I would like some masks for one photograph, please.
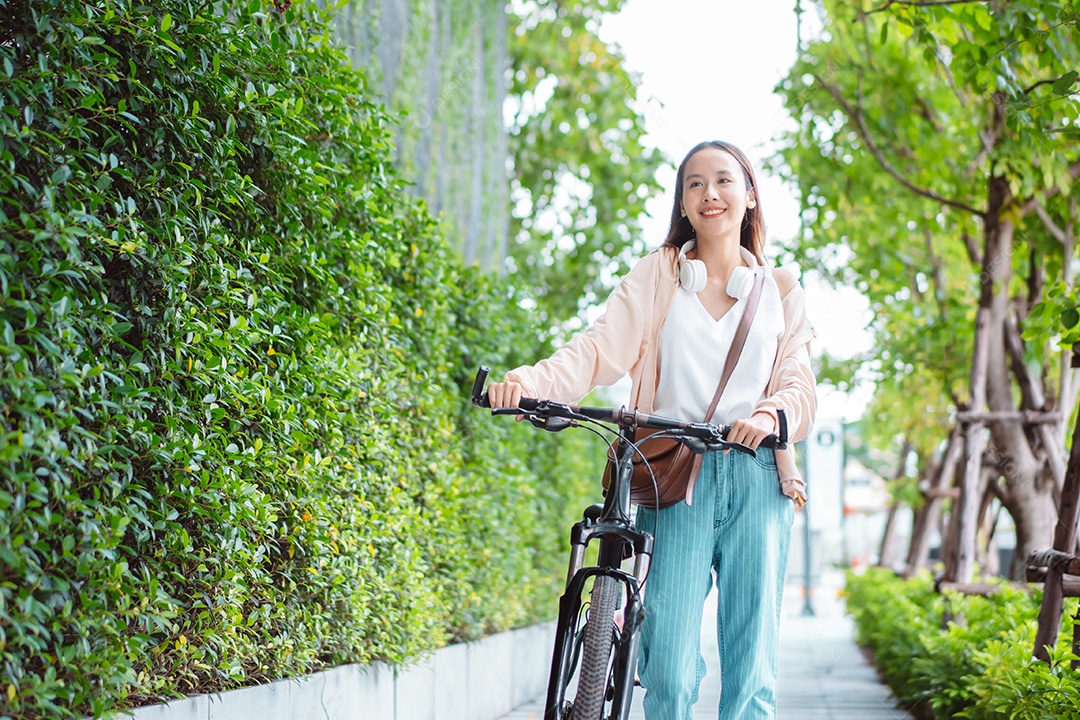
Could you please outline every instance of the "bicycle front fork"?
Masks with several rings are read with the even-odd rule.
[[[604,523],[597,520],[594,508],[590,508],[582,521],[574,525],[571,535],[571,550],[565,591],[561,598],[544,719],[549,720],[562,720],[567,685],[571,682],[577,660],[577,631],[586,583],[590,579],[606,574],[621,581],[624,600],[622,629],[616,635],[610,678],[611,701],[610,720],[624,720],[628,716],[633,689],[640,628],[644,617],[644,581],[647,576],[652,552],[653,539],[650,534],[635,531],[620,523]],[[584,567],[585,546],[594,538],[600,539],[598,564],[593,567]],[[629,553],[634,556],[633,574],[621,570],[622,561]]]

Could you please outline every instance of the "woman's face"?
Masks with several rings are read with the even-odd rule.
[[[707,147],[694,154],[687,162],[682,187],[681,214],[687,217],[699,238],[720,237],[733,232],[738,239],[746,209],[756,206],[753,191],[748,188],[742,167],[734,156],[719,148]]]

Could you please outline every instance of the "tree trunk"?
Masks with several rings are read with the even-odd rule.
[[[1017,545],[1009,575],[1018,581],[1024,578],[1025,559],[1030,552],[1047,547],[1051,541],[1056,514],[1053,499],[1055,483],[1051,473],[1039,473],[1043,463],[1035,454],[1021,420],[994,420],[988,423],[1002,479],[1003,502],[1016,523]],[[1006,333],[1009,316],[1009,283],[1012,272],[1013,223],[1001,216],[1010,199],[1008,180],[1000,175],[990,180],[988,210],[984,224],[985,247],[981,280],[980,313],[986,311],[988,345],[986,397],[987,407],[990,411],[1015,412],[1014,382],[1010,372]]]
[[[999,575],[998,559],[992,550],[993,546],[992,539],[997,522],[997,513],[991,513],[991,505],[995,497],[996,471],[991,467],[984,464],[982,483],[984,490],[978,513],[977,530],[976,560],[984,575]]]
[[[894,500],[889,505],[887,518],[878,555],[877,566],[891,568],[895,564],[896,546],[896,520],[900,504]],[[899,455],[899,460],[893,478],[894,482],[904,476],[908,456],[912,449],[911,441],[905,440]]]
[[[895,556],[897,551],[896,530],[896,520],[900,506],[898,501],[894,500],[889,503],[887,518],[883,533],[878,555],[877,566],[887,568],[891,568],[895,561]]]
[[[939,525],[945,491],[953,486],[955,476],[963,445],[960,424],[953,429],[940,463],[935,470],[933,482],[924,496],[924,505],[916,514],[913,524],[911,541],[904,576],[909,579],[926,563],[931,536]],[[946,545],[947,538],[943,533],[940,538],[942,546]]]

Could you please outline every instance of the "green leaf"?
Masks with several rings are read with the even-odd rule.
[[[1067,329],[1074,328],[1080,321],[1080,311],[1078,311],[1076,307],[1069,307],[1064,310],[1061,316],[1062,326]]]
[[[162,32],[166,32],[172,27],[173,21],[172,16],[167,12],[162,18],[160,28]]]
[[[71,178],[72,174],[70,167],[66,164],[63,164],[54,171],[50,179],[53,185],[59,185],[64,183]]]
[[[1055,93],[1064,95],[1069,93],[1072,86],[1080,75],[1077,70],[1071,70],[1060,77],[1052,84],[1052,88]]]

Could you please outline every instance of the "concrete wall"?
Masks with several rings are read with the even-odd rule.
[[[555,623],[548,623],[494,635],[474,643],[453,645],[443,648],[424,661],[402,669],[383,664],[342,666],[300,678],[277,681],[269,684],[210,695],[199,695],[163,704],[136,708],[131,715],[136,720],[494,720],[545,692]]]

